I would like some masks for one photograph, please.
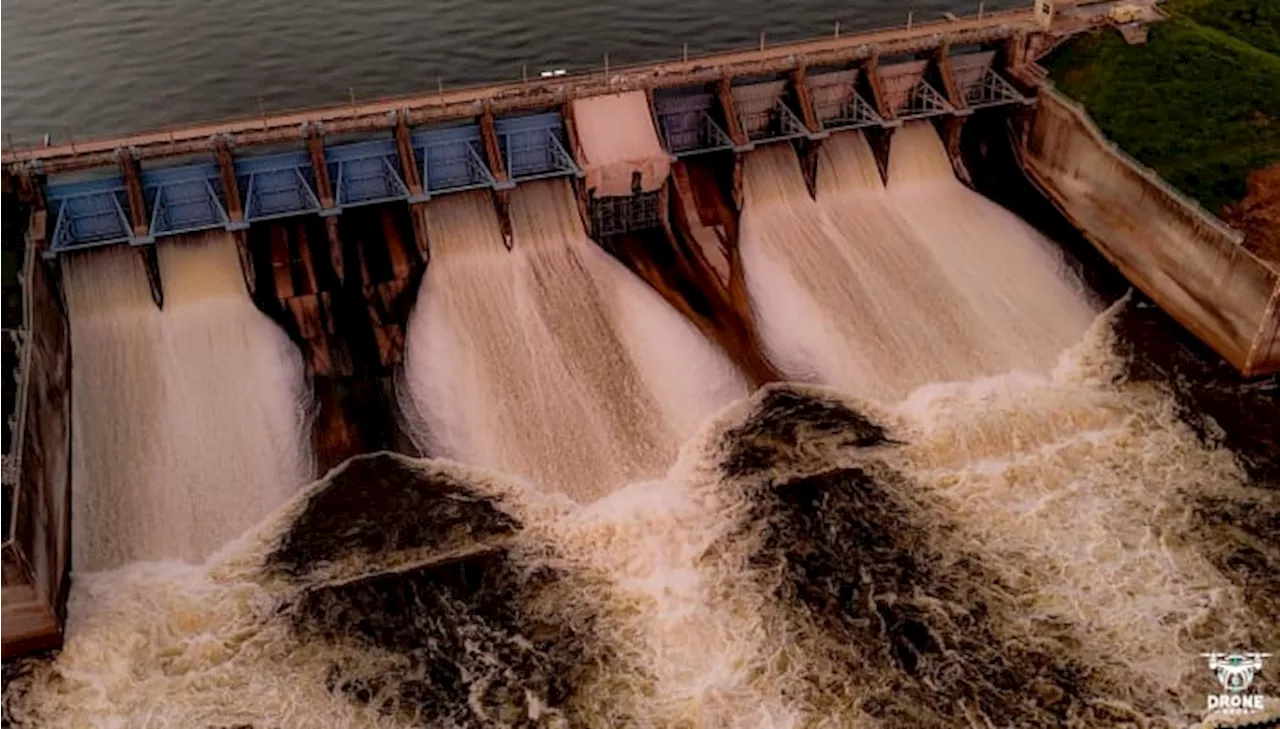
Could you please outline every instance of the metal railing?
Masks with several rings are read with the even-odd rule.
[[[21,321],[19,330],[6,329],[6,334],[16,349],[14,361],[15,395],[11,402],[6,403],[6,408],[12,408],[12,412],[6,414],[10,431],[10,439],[5,445],[3,462],[0,468],[0,481],[4,490],[3,496],[9,503],[9,521],[3,525],[3,541],[7,544],[15,536],[18,517],[22,509],[20,485],[26,437],[26,426],[32,378],[31,373],[35,356],[32,336],[34,311],[31,283],[35,276],[42,275],[29,244],[25,248],[19,280],[21,291]]]
[[[658,227],[662,224],[659,201],[660,191],[655,191],[622,197],[606,197],[593,199],[591,212],[593,229],[597,238],[601,238]]]

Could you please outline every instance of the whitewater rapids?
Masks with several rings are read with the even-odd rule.
[[[448,462],[377,456],[360,458],[304,492],[203,566],[141,563],[76,583],[66,647],[55,660],[28,664],[6,687],[6,712],[29,725],[166,726],[261,724],[284,726],[808,726],[1107,725],[1131,721],[1173,727],[1196,721],[1213,680],[1198,654],[1236,645],[1273,646],[1280,632],[1274,615],[1259,614],[1214,559],[1229,544],[1259,539],[1248,523],[1208,533],[1190,503],[1246,504],[1258,498],[1230,451],[1198,438],[1177,416],[1172,398],[1151,384],[1126,381],[1112,331],[1112,311],[1045,376],[1015,374],[923,388],[888,408],[809,386],[773,386],[719,413],[685,444],[675,466],[660,480],[635,483],[589,505]]]

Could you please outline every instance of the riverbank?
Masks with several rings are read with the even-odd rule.
[[[1114,31],[1098,31],[1065,44],[1043,61],[1059,91],[1083,103],[1102,130],[1120,146],[1184,192],[1246,233],[1248,246],[1271,260],[1280,260],[1280,223],[1275,212],[1280,162],[1280,8],[1271,0],[1172,0],[1165,6],[1171,20],[1152,26],[1147,45],[1130,46]]]

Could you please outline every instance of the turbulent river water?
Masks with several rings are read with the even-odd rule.
[[[525,184],[512,195],[512,250],[506,251],[488,199],[464,195],[432,202],[434,256],[411,320],[400,394],[414,440],[441,460],[382,453],[358,457],[307,487],[298,357],[234,284],[234,252],[223,235],[163,244],[161,267],[190,283],[162,315],[149,307],[132,251],[69,264],[67,276],[82,441],[76,455],[96,480],[77,485],[77,562],[65,647],[56,655],[5,664],[4,719],[18,726],[171,727],[942,727],[1183,726],[1197,722],[1216,683],[1201,654],[1280,645],[1276,481],[1280,460],[1265,433],[1276,421],[1274,382],[1213,391],[1213,371],[1141,300],[1100,304],[1049,240],[951,178],[930,126],[897,132],[884,186],[859,135],[828,139],[816,198],[809,197],[789,146],[749,154],[741,240],[746,283],[765,347],[787,376],[820,384],[776,383],[752,393],[726,358],[585,235],[563,182]],[[192,519],[130,524],[129,498]],[[123,403],[146,403],[146,417],[126,421]],[[248,420],[223,410],[228,401],[251,402]],[[231,447],[260,460],[227,467]]]
[[[1180,725],[1196,717],[1213,680],[1198,655],[1228,645],[1273,645],[1279,633],[1264,567],[1277,553],[1260,538],[1270,512],[1223,526],[1211,514],[1259,509],[1260,498],[1231,452],[1189,428],[1167,390],[1131,378],[1114,322],[1134,312],[1126,302],[1103,314],[1046,375],[1004,375],[924,388],[888,408],[813,386],[771,386],[717,414],[684,444],[673,467],[657,479],[632,484],[586,506],[490,472],[385,454],[358,458],[302,493],[202,566],[154,562],[82,577],[70,603],[72,633],[57,660],[29,662],[9,677],[5,712],[30,726],[902,726],[906,727]],[[1255,550],[1234,572],[1222,569],[1226,555]]]

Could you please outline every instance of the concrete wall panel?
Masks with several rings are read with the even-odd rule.
[[[1026,170],[1070,220],[1140,289],[1174,318],[1246,375],[1258,375],[1280,370],[1280,343],[1277,339],[1276,296],[1280,286],[1280,272],[1241,246],[1242,236],[1128,156],[1103,136],[1081,107],[1050,88],[1041,90],[1037,110],[1024,136],[1021,152]]]

